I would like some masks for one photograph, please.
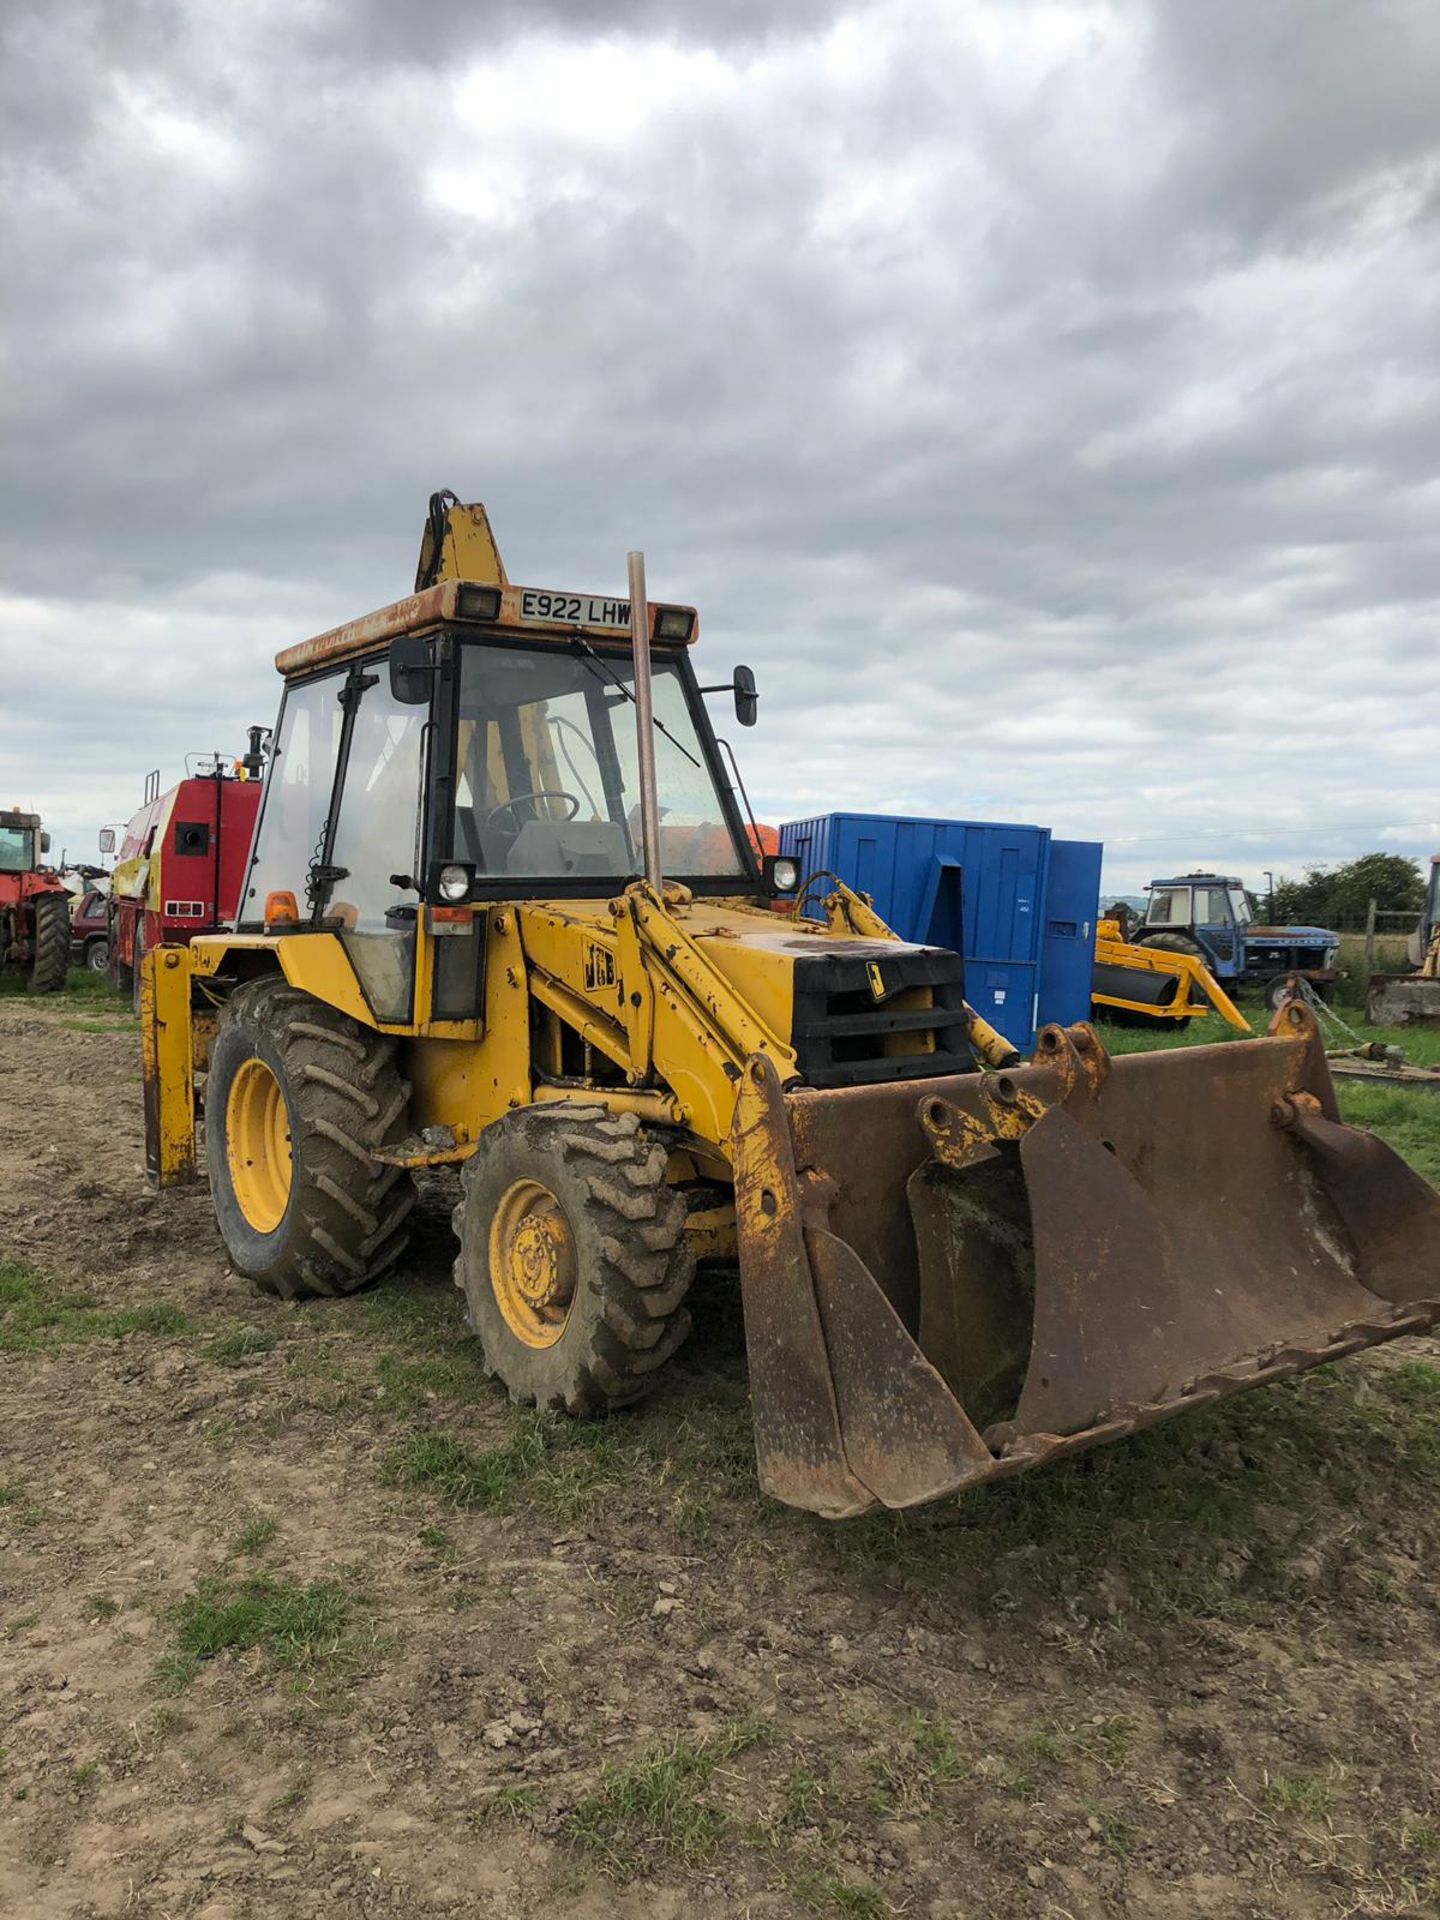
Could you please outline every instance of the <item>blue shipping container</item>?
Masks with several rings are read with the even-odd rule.
[[[1067,1025],[1090,1017],[1095,927],[1098,916],[1103,844],[1052,839],[1047,894],[1044,913],[1038,1013],[1038,1023]]]
[[[966,963],[967,997],[978,1012],[1024,1053],[1034,1046],[1051,844],[1050,830],[1034,826],[849,814],[830,814],[780,827],[780,851],[799,860],[806,878],[825,869],[873,898],[877,910],[902,938],[945,946],[962,953]]]

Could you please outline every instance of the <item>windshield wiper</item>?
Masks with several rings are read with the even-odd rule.
[[[572,643],[576,651],[629,701],[637,705],[633,691],[610,671],[598,653],[583,640],[575,638]],[[653,726],[678,749],[692,765],[703,771],[702,764],[670,731],[659,717],[652,712]]]

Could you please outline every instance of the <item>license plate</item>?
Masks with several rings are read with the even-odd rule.
[[[628,600],[612,599],[543,590],[526,589],[521,592],[519,610],[521,619],[550,624],[561,623],[629,631],[630,607]]]

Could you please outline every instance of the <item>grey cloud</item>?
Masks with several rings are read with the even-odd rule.
[[[1246,835],[1284,819],[1265,864],[1304,855],[1294,788],[1312,789],[1325,833],[1429,816],[1429,755],[1401,689],[1433,640],[1440,562],[1433,522],[1440,247],[1433,212],[1438,27],[1426,6],[983,7],[984,35],[941,3],[873,5],[852,21],[831,7],[234,7],[12,8],[3,138],[10,387],[2,570],[10,594],[63,613],[73,657],[94,662],[57,725],[46,704],[52,653],[27,662],[0,746],[0,782],[44,741],[33,781],[68,808],[78,771],[44,784],[69,738],[128,796],[144,768],[264,714],[273,646],[391,597],[407,585],[424,497],[438,483],[487,497],[513,572],[606,588],[630,544],[648,547],[655,591],[700,602],[706,646],[762,669],[765,727],[745,740],[754,791],[772,815],[844,803],[1023,816],[1129,843],[1157,829]],[[621,132],[551,110],[537,73],[576,97],[654,72]],[[1379,781],[1337,771],[1335,743],[1357,724],[1387,745]]]

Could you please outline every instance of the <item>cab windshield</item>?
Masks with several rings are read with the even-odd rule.
[[[591,876],[619,881],[641,873],[640,793],[632,664],[628,656],[577,646],[574,650],[467,643],[460,648],[454,856],[474,863],[480,873],[536,879]],[[652,662],[656,773],[661,861],[667,878],[746,877],[749,869],[732,827],[692,709],[689,681],[679,660],[657,653]]]
[[[18,873],[30,871],[33,865],[32,846],[33,830],[13,827],[0,827],[0,871]]]

